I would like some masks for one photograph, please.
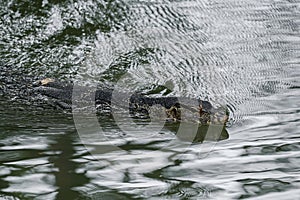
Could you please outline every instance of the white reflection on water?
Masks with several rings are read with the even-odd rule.
[[[22,198],[44,197],[49,199],[77,197],[81,194],[88,196],[93,194],[131,199],[138,198],[160,199],[165,198],[178,199],[186,197],[197,199],[208,193],[213,199],[260,198],[297,199],[299,195],[299,79],[299,1],[214,1],[131,1],[125,2],[113,1],[104,5],[101,1],[76,1],[51,4],[47,2],[42,9],[33,3],[29,8],[18,1],[1,1],[1,55],[0,94],[17,93],[24,80],[24,75],[68,77],[80,67],[79,77],[91,83],[102,81],[113,84],[125,71],[133,76],[130,83],[140,90],[150,83],[156,85],[165,85],[173,90],[172,95],[206,98],[213,102],[227,104],[233,113],[234,123],[228,130],[230,138],[218,143],[208,157],[200,159],[198,155],[205,145],[195,144],[186,149],[159,150],[169,140],[175,137],[170,130],[158,136],[139,132],[140,136],[129,135],[126,139],[117,131],[107,131],[108,137],[116,144],[127,147],[126,151],[117,151],[97,155],[101,162],[92,159],[77,139],[71,137],[76,135],[71,121],[65,120],[70,116],[47,110],[26,110],[28,106],[14,104],[10,101],[1,99],[0,132],[0,153],[1,194]],[[106,124],[113,124],[107,119]]]

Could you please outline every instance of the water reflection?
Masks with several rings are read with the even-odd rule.
[[[53,173],[55,177],[55,186],[58,188],[57,191],[56,199],[70,199],[68,198],[75,199],[80,197],[81,193],[74,189],[78,186],[82,186],[86,184],[91,180],[85,176],[85,172],[77,172],[80,164],[73,161],[72,160],[76,158],[74,155],[77,152],[74,148],[74,141],[76,134],[75,132],[68,132],[65,134],[57,135],[54,140],[54,141],[48,149],[54,152],[59,152],[58,155],[52,156],[49,160],[50,164],[51,162],[57,170]]]
[[[217,141],[224,140],[229,138],[229,135],[227,131],[225,126],[218,125],[202,126],[198,126],[194,127],[197,128],[197,132],[193,130],[195,129],[190,127],[195,125],[188,124],[184,125],[181,124],[182,128],[185,130],[184,133],[180,134],[179,137],[180,139],[184,140],[191,141],[194,143],[202,142],[207,141]],[[179,127],[175,127],[177,126],[173,127],[168,127],[172,129],[176,134],[177,132]]]
[[[299,197],[299,94],[299,1],[222,1],[218,0],[200,1],[99,1],[95,0],[37,1],[4,0],[0,2],[0,114],[0,198],[38,199],[75,198],[90,199],[105,198],[124,199],[165,198],[177,199],[210,197],[214,199],[262,198],[279,199]],[[91,156],[76,137],[73,123],[70,115],[41,106],[41,102],[30,103],[25,99],[27,85],[42,77],[56,77],[60,79],[77,78],[88,83],[115,84],[119,77],[127,73],[131,75],[129,82],[135,90],[156,95],[167,95],[197,97],[226,105],[230,108],[234,124],[227,128],[230,135],[223,129],[209,136],[205,127],[200,128],[196,141],[209,137],[214,139],[191,145],[187,148],[176,147],[171,149],[162,148],[175,138],[176,126],[167,127],[159,133],[137,131],[123,136],[109,119],[101,120],[101,125],[106,124],[106,136],[112,144],[121,146],[122,150],[104,152]],[[99,141],[90,141],[91,145],[105,146],[105,142],[96,137]],[[219,142],[212,148],[204,148],[210,144],[215,144],[215,139]],[[205,157],[199,157],[200,153],[210,153]]]
[[[1,194],[5,194],[4,198],[17,197],[21,199],[29,199],[38,196],[42,198],[51,199],[57,196],[58,198],[69,196],[76,197],[80,196],[80,192],[76,192],[75,187],[84,185],[89,181],[83,173],[77,172],[78,164],[72,161],[76,152],[74,143],[77,137],[73,127],[70,115],[50,110],[46,110],[36,109],[20,103],[15,103],[11,109],[4,99],[0,99],[1,120],[0,125],[1,138],[0,139],[0,160],[1,166],[0,170],[1,188]]]

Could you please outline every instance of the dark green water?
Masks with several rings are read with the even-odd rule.
[[[262,1],[229,1],[211,0],[197,1],[105,1],[3,0],[0,7],[0,199],[213,199],[297,199],[300,195],[300,117],[299,113],[300,77],[300,1]],[[116,121],[107,113],[97,117],[100,124],[93,125],[95,117],[69,113],[46,106],[40,102],[30,100],[25,89],[32,82],[45,77],[72,80],[76,83],[111,85],[121,90],[151,92],[158,96],[168,93],[172,96],[197,97],[228,106],[231,112],[229,125],[226,129],[228,136],[217,142],[213,139],[194,144],[177,139],[173,129],[160,129],[159,124],[149,125],[147,121],[122,118]],[[191,126],[185,126],[183,133],[192,131]],[[87,123],[80,129],[78,121]]]

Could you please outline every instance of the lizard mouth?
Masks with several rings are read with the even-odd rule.
[[[209,125],[211,124],[222,125],[227,123],[229,118],[229,114],[227,109],[222,107],[208,109],[210,110],[203,109],[203,107],[200,103],[199,107],[189,107],[185,105],[185,106],[180,105],[174,106],[166,110],[167,119],[170,121],[179,121],[177,122],[183,121],[187,121],[194,122],[198,123],[202,125]]]

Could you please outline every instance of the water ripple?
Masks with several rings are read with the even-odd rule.
[[[95,199],[100,197],[133,199],[146,198],[158,199],[207,198],[233,199],[244,198],[285,198],[287,194],[292,198],[297,198],[299,185],[299,104],[300,22],[299,1],[237,0],[188,0],[166,1],[156,0],[108,1],[96,0],[36,1],[6,0],[0,2],[0,113],[0,150],[1,198],[13,198],[74,199],[83,196]],[[101,125],[105,126],[105,133],[108,139],[90,137],[90,144],[104,147],[109,144],[120,145],[123,150],[97,154],[98,160],[91,156],[76,137],[72,116],[48,108],[38,102],[33,105],[24,100],[26,85],[41,77],[72,78],[83,80],[88,84],[97,83],[114,86],[125,74],[124,85],[118,89],[125,90],[152,91],[156,96],[169,95],[196,97],[208,100],[215,104],[227,105],[231,114],[228,140],[212,143],[194,144],[186,148],[163,149],[175,136],[173,132],[164,130],[159,134],[153,132],[134,131],[125,137],[110,119],[101,118]],[[215,148],[205,148],[213,144]]]

